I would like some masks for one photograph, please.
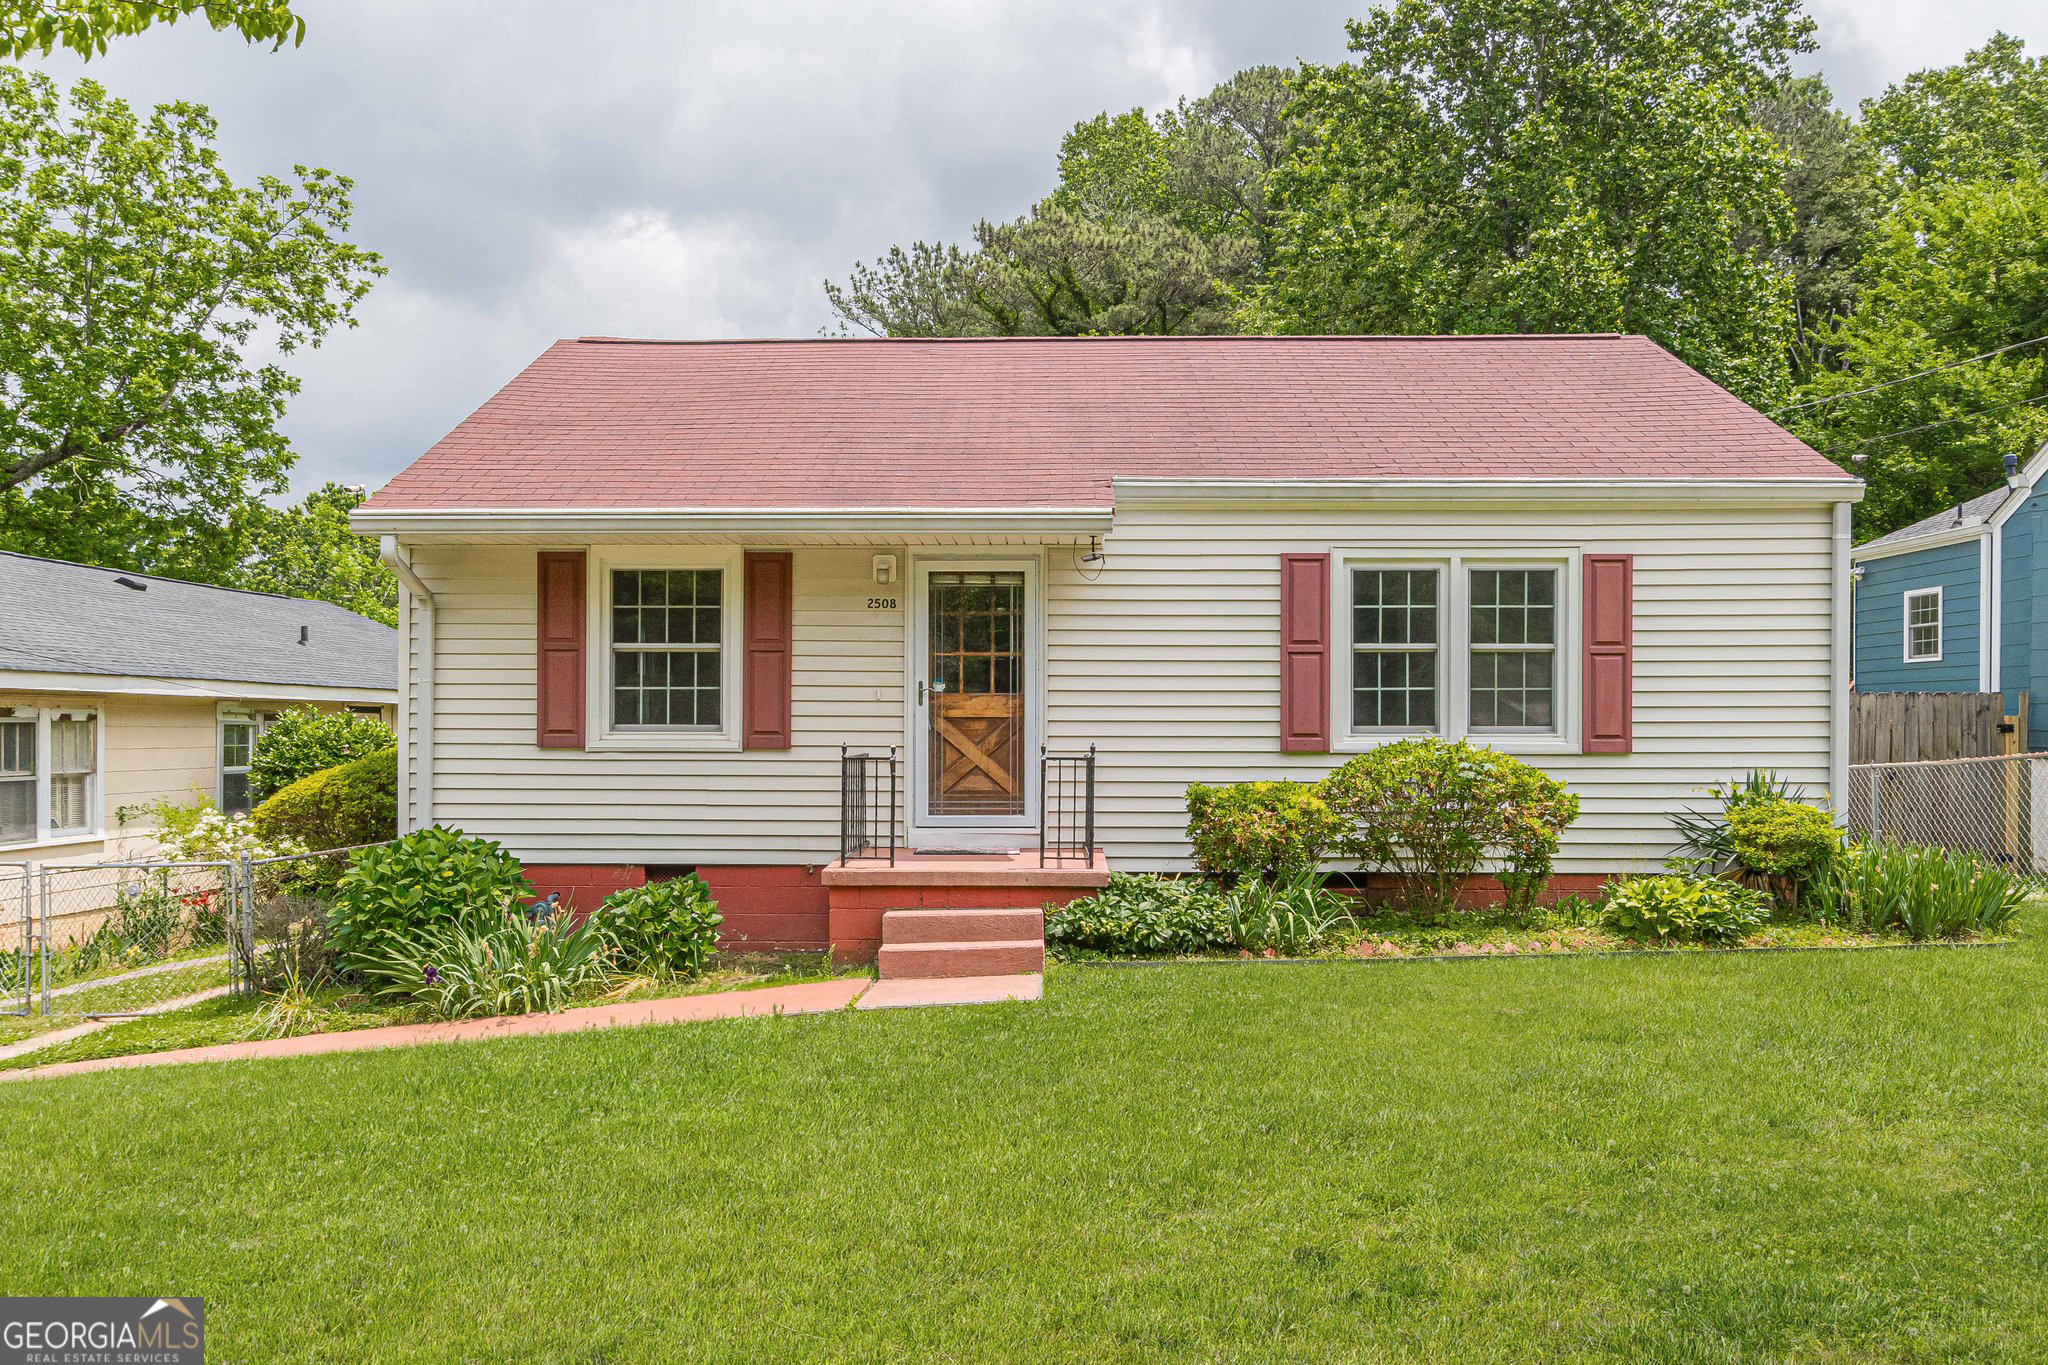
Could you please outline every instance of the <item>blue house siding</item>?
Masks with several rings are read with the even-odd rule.
[[[1861,692],[1926,691],[1975,691],[1980,689],[1980,547],[1972,541],[1865,561],[1863,577],[1854,590],[1855,686]],[[1942,652],[1939,661],[1908,662],[1904,658],[1904,593],[1935,586],[1942,588]]]

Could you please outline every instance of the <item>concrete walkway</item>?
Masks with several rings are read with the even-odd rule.
[[[0,1081],[68,1075],[104,1070],[162,1066],[205,1061],[275,1058],[517,1036],[569,1033],[585,1030],[779,1014],[802,1014],[837,1011],[853,1003],[871,983],[868,978],[846,978],[833,981],[579,1008],[556,1014],[535,1014],[417,1025],[403,1025],[244,1042],[53,1064],[47,1067],[0,1072]]]
[[[131,1020],[172,1012],[225,994],[232,988],[223,985],[152,1004],[146,1007],[94,1019],[75,1025],[32,1036],[17,1042],[0,1047],[0,1062],[5,1062],[73,1040]],[[25,1073],[0,1071],[0,1079]]]

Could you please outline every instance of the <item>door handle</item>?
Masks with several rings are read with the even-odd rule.
[[[918,705],[923,706],[926,700],[926,682],[921,679],[918,683],[918,695],[917,699]]]

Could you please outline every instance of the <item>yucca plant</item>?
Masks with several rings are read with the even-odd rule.
[[[1714,872],[1725,871],[1736,861],[1730,819],[1733,812],[1749,805],[1780,801],[1800,803],[1805,801],[1804,791],[1773,771],[1753,770],[1743,778],[1708,787],[1706,795],[1712,804],[1707,810],[1682,809],[1670,819],[1679,836],[1679,857]]]

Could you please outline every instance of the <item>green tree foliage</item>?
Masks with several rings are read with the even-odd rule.
[[[1832,364],[1807,376],[1795,405],[1779,414],[1799,435],[1866,477],[1870,490],[1858,513],[1858,536],[1877,536],[1997,486],[2005,454],[2029,455],[2048,435],[2048,347],[2030,344],[2048,334],[2048,61],[2026,58],[2019,40],[2001,35],[1954,67],[1917,73],[1863,106],[1862,134],[1880,156],[1889,202],[1861,252],[1854,311],[1820,332]]]
[[[0,56],[18,58],[62,48],[88,58],[105,53],[109,38],[136,35],[156,26],[197,14],[216,31],[235,30],[251,43],[268,42],[274,49],[304,41],[305,24],[283,0],[0,0]]]
[[[330,602],[388,625],[396,625],[398,590],[395,574],[380,560],[376,543],[349,530],[347,517],[365,499],[362,491],[330,482],[293,507],[277,510],[267,509],[253,519],[251,560],[238,577],[240,587]]]
[[[1790,336],[1791,279],[1775,258],[1794,227],[1784,187],[1786,156],[1751,111],[1787,78],[1789,57],[1811,47],[1811,27],[1794,0],[1679,0],[1663,5],[1586,5],[1564,0],[1403,0],[1349,26],[1356,63],[1304,68],[1296,79],[1298,140],[1271,183],[1279,231],[1270,280],[1255,296],[1244,320],[1250,329],[1286,332],[1449,332],[1629,330],[1646,333],[1739,394],[1756,400],[1780,391]]]
[[[1275,66],[1243,71],[1207,95],[1150,118],[1141,110],[1084,120],[1066,136],[1060,152],[1060,185],[1027,215],[1009,223],[978,223],[970,247],[918,242],[853,269],[846,283],[824,286],[843,327],[889,336],[1160,334],[1216,332],[1232,327],[1233,293],[1262,274],[1271,228],[1264,185],[1286,146],[1286,73]]]
[[[259,802],[304,778],[351,761],[396,748],[392,729],[377,717],[344,711],[322,712],[308,706],[284,710],[259,736],[250,763],[251,792]]]
[[[253,358],[260,349],[289,355],[345,325],[381,267],[375,255],[346,242],[351,182],[326,171],[297,168],[291,180],[267,176],[239,186],[222,170],[213,144],[215,122],[202,107],[173,102],[141,115],[88,80],[75,84],[67,102],[43,75],[0,68],[0,544],[12,549],[223,583],[235,583],[266,494],[280,492],[294,455],[276,425],[299,382],[276,363]]]

